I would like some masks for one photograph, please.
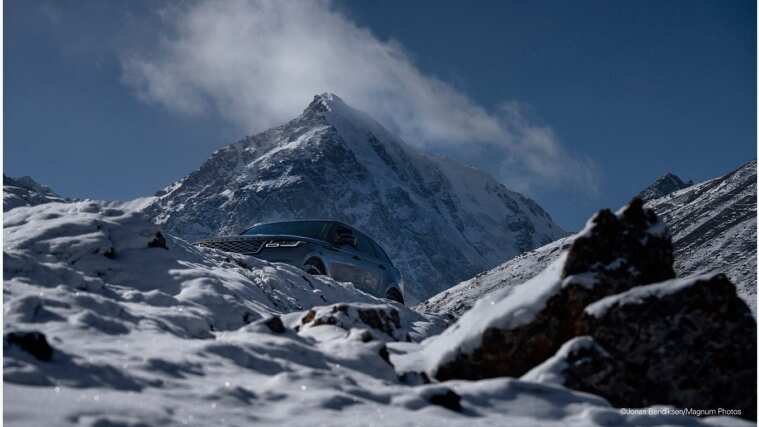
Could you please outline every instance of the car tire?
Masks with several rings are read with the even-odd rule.
[[[392,288],[386,292],[386,298],[404,305],[404,299],[402,293],[396,288]]]
[[[317,259],[311,259],[307,260],[304,266],[304,270],[311,275],[317,276],[320,275],[325,275],[325,269],[321,261]]]

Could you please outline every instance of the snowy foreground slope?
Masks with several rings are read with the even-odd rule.
[[[756,315],[756,162],[752,161],[728,174],[675,192],[647,202],[647,206],[653,208],[663,219],[672,235],[675,251],[675,270],[680,275],[718,271],[723,272],[737,285],[738,291]],[[421,311],[446,315],[456,318],[471,308],[478,299],[502,288],[521,284],[536,275],[557,258],[563,248],[568,247],[574,238],[570,236],[553,242],[535,250],[516,257],[434,296],[420,305]],[[681,180],[665,176],[640,194],[660,194],[683,184]]]
[[[328,218],[342,220],[365,231],[382,245],[406,278],[407,301],[420,301],[505,260],[566,235],[544,210],[527,197],[509,190],[490,176],[450,160],[428,156],[405,144],[367,115],[348,106],[335,95],[323,94],[316,97],[300,116],[288,123],[219,149],[199,169],[159,193],[151,211],[167,232],[191,241],[221,234],[235,234],[257,222],[311,218]]]
[[[615,425],[750,425],[739,419],[720,417],[698,419],[676,415],[623,415],[603,399],[555,385],[506,378],[421,384],[419,375],[401,377],[388,360],[416,348],[416,341],[440,332],[440,322],[396,304],[370,297],[349,285],[311,276],[291,267],[199,249],[160,231],[136,205],[86,201],[17,207],[4,213],[4,423],[15,426],[333,425]]]

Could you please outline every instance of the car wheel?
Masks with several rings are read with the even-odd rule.
[[[396,288],[392,288],[386,292],[386,298],[397,302],[401,304],[404,304],[404,299],[402,293]]]
[[[309,259],[304,265],[304,270],[311,275],[325,275],[325,269],[323,265],[320,260],[316,259]]]

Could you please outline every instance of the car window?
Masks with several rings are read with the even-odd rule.
[[[373,244],[375,253],[377,253],[377,258],[382,261],[386,263],[391,264],[391,262],[388,256],[387,255],[378,243],[374,242],[372,242]]]
[[[373,242],[364,234],[358,231],[353,231],[357,239],[357,250],[365,254],[374,258],[378,258],[377,254],[376,254],[373,246]]]
[[[357,251],[374,258],[377,257],[374,250],[372,240],[367,236],[361,232],[341,224],[336,223],[331,232],[329,241],[338,246],[348,245]]]
[[[333,244],[339,247],[342,246],[346,246],[355,247],[356,243],[356,239],[352,229],[343,225],[338,223],[333,226],[330,232],[328,241]]]
[[[263,234],[303,236],[315,239],[323,239],[328,229],[329,223],[325,221],[293,221],[291,222],[283,222],[257,225],[243,232],[242,235],[259,235]]]

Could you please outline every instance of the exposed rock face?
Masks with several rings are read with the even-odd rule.
[[[65,202],[67,200],[54,193],[49,187],[39,184],[30,177],[26,176],[25,177],[13,178],[3,175],[3,210],[6,211],[19,206],[33,206],[50,202]]]
[[[734,285],[722,274],[676,280],[634,288],[626,292],[603,299],[587,307],[578,332],[589,335],[569,341],[550,359],[524,376],[525,380],[560,384],[570,388],[602,396],[617,407],[643,407],[659,404],[672,405],[679,408],[713,408],[740,409],[742,417],[756,419],[756,323],[747,305],[736,295]]]
[[[636,288],[624,293],[606,298],[588,307],[583,318],[581,332],[589,334],[616,359],[621,361],[622,369],[615,372],[620,381],[635,389],[637,393],[629,394],[599,384],[598,393],[619,406],[646,406],[654,404],[669,404],[681,407],[730,408],[741,409],[745,418],[756,419],[757,332],[755,320],[745,302],[736,295],[735,287],[723,274],[717,274],[667,282]]]
[[[22,332],[10,332],[5,334],[4,341],[5,346],[16,346],[35,357],[37,359],[41,361],[51,361],[53,354],[53,349],[49,344],[44,334],[36,331],[26,332]]]
[[[433,391],[426,396],[428,400],[431,404],[437,405],[453,411],[458,412],[462,410],[460,396],[450,389],[439,389],[430,388],[429,390]]]
[[[477,379],[501,376],[520,376],[555,353],[565,341],[576,335],[579,321],[586,306],[606,296],[622,292],[635,286],[674,278],[672,267],[672,247],[667,230],[652,211],[643,209],[641,200],[636,199],[616,214],[604,209],[591,219],[585,229],[575,239],[568,251],[551,268],[523,286],[519,291],[502,293],[479,303],[453,326],[450,335],[443,334],[440,339],[444,344],[439,350],[444,354],[430,368],[430,373],[438,380],[459,379]]]
[[[666,175],[660,177],[648,187],[639,193],[637,197],[646,202],[661,197],[690,186],[694,184],[692,180],[687,182],[683,181],[680,177],[671,173],[667,173]]]
[[[390,305],[346,304],[341,303],[312,309],[307,312],[300,321],[302,328],[316,327],[322,325],[332,325],[349,331],[354,328],[369,329],[377,334],[390,340],[409,340],[408,334],[402,328],[399,311]]]
[[[638,392],[621,380],[622,363],[613,357],[590,336],[580,336],[567,341],[554,356],[529,371],[520,379],[528,381],[561,385],[572,389],[601,395],[598,391],[607,388],[614,388],[619,395]]]

